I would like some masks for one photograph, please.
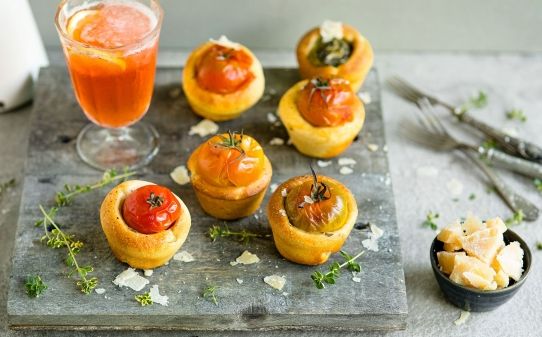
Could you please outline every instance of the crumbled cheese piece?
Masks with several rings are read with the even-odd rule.
[[[190,182],[190,177],[188,174],[187,168],[183,165],[176,167],[170,174],[170,176],[174,182],[180,185],[182,185],[186,184]]]
[[[367,143],[367,146],[368,150],[372,152],[376,152],[379,148],[380,147],[376,144],[369,143],[368,145]]]
[[[340,174],[344,175],[348,175],[352,173],[353,173],[353,169],[349,167],[345,166],[343,166],[342,168],[341,166],[339,173],[340,171]]]
[[[331,160],[327,161],[317,160],[317,164],[318,166],[323,168],[328,166],[332,164],[332,161]]]
[[[461,325],[465,323],[469,317],[470,316],[470,312],[462,310],[460,316],[457,320],[454,321],[454,324],[458,326],[459,325]]]
[[[292,138],[288,138],[287,143],[287,145],[292,145],[293,143],[291,139]]]
[[[281,191],[281,195],[282,197],[286,197],[287,195],[287,189],[285,188],[284,187]]]
[[[259,257],[255,254],[252,253],[247,250],[245,250],[240,256],[236,258],[236,262],[242,264],[247,265],[257,263],[260,261]]]
[[[457,179],[453,178],[446,183],[446,185],[449,191],[452,196],[460,196],[463,190],[463,184]]]
[[[518,135],[518,130],[516,128],[510,127],[506,127],[501,129],[502,132],[511,137],[517,137]]]
[[[430,166],[421,166],[416,169],[417,176],[421,176],[434,177],[438,176],[439,171],[436,167]]]
[[[362,245],[367,249],[375,252],[379,251],[378,244],[377,240],[374,240],[369,238],[362,241]]]
[[[217,124],[212,121],[207,119],[204,119],[197,124],[191,127],[189,131],[189,135],[194,135],[196,134],[200,136],[200,137],[204,137],[209,135],[214,134],[218,131],[219,127]]]
[[[97,294],[104,294],[106,290],[103,288],[96,288],[95,291]]]
[[[282,295],[285,296],[285,297],[289,295],[289,293],[287,292],[282,292]]]
[[[193,256],[189,253],[185,251],[181,251],[181,252],[176,253],[173,258],[175,260],[183,262],[192,262],[195,260]]]
[[[314,200],[309,196],[305,195],[304,198],[304,203],[311,204],[315,203],[314,202]]]
[[[230,261],[230,265],[233,266],[238,265],[236,264],[240,264],[238,262],[234,261]]]
[[[279,212],[282,216],[286,217],[287,215],[286,211],[284,209],[280,209]]]
[[[209,41],[217,45],[223,46],[224,47],[234,49],[236,50],[240,48],[240,44],[232,41],[228,39],[225,35],[221,35],[218,40],[210,38]]]
[[[151,299],[153,302],[154,303],[160,304],[164,306],[168,306],[168,300],[169,300],[168,296],[162,295],[159,292],[159,290],[158,285],[153,285],[150,290],[149,294]]]
[[[264,277],[264,282],[270,286],[278,290],[282,290],[285,284],[286,280],[284,276],[275,275],[272,275]]]
[[[239,278],[236,278],[236,280],[238,284],[242,284],[243,282],[243,280]]]
[[[359,283],[361,282],[361,278],[357,276],[353,276],[352,279],[353,282]]]
[[[153,275],[153,270],[151,269],[145,269],[144,271],[144,275],[148,277],[149,277]]]
[[[270,112],[268,113],[267,114],[267,119],[269,123],[273,123],[277,122],[277,118],[275,114],[271,112]]]
[[[343,30],[342,23],[336,21],[326,20],[321,24],[320,29],[320,34],[322,38],[322,42],[326,43],[331,41],[334,39],[342,39],[343,37]]]
[[[268,143],[271,145],[282,145],[284,144],[284,140],[280,138],[276,137],[275,137]]]
[[[276,188],[277,190],[278,184],[274,183],[270,185],[270,189],[272,193],[275,192]]]
[[[383,151],[387,153],[388,151],[388,147],[389,146],[385,145],[384,144]]]
[[[378,239],[383,236],[384,232],[384,231],[377,226],[371,223],[370,228],[371,232],[369,234],[369,238],[362,241],[362,245],[367,249],[375,252],[379,251],[378,243]]]
[[[358,95],[361,100],[364,104],[370,104],[372,100],[370,93],[366,92],[359,92]]]
[[[354,165],[356,164],[356,160],[352,158],[344,157],[343,158],[339,158],[338,161],[339,166],[345,166]]]
[[[383,236],[384,232],[384,230],[383,230],[377,226],[371,223],[370,222],[371,237],[375,239],[378,239]]]
[[[139,291],[145,287],[150,281],[141,276],[132,268],[128,268],[117,276],[113,282],[116,285],[120,287],[128,287],[136,291]]]

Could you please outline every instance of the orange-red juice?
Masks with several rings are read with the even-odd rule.
[[[131,4],[111,2],[101,4],[95,7],[82,9],[74,13],[67,21],[66,30],[70,38],[78,42],[65,46],[67,63],[77,99],[88,118],[100,126],[114,128],[131,125],[143,117],[149,106],[153,90],[158,42],[158,37],[148,39],[157,22],[152,13],[146,13],[143,9]]]

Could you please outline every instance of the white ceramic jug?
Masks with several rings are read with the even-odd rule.
[[[0,113],[13,109],[29,101],[33,94],[33,82],[37,77],[40,67],[48,65],[48,59],[29,5],[28,0],[0,0]]]

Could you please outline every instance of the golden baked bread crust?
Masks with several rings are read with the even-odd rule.
[[[326,262],[331,254],[339,251],[350,233],[357,219],[358,211],[356,200],[350,191],[343,185],[339,182],[331,178],[324,176],[318,176],[318,180],[324,182],[331,182],[344,198],[348,214],[344,226],[336,231],[325,233],[315,233],[307,232],[296,227],[291,224],[285,210],[284,203],[286,199],[282,194],[283,188],[287,191],[308,181],[312,181],[313,177],[308,175],[291,178],[279,186],[272,195],[267,206],[267,214],[272,231],[275,244],[277,249],[282,256],[290,261],[300,264],[309,265],[318,265]]]
[[[363,126],[365,118],[365,111],[363,105],[357,96],[355,96],[355,106],[353,107],[354,115],[353,120],[342,125],[331,127],[315,127],[305,120],[297,108],[297,99],[301,90],[308,82],[308,80],[304,80],[297,83],[284,94],[279,103],[278,114],[288,133],[292,144],[302,153],[311,157],[324,158],[329,158],[334,157],[340,154],[349,147],[352,142],[359,133]]]
[[[197,82],[195,74],[197,63],[206,51],[215,44],[212,42],[206,42],[195,49],[190,55],[183,70],[183,79],[182,84],[183,90],[192,109],[199,115],[205,118],[215,121],[223,121],[233,119],[251,107],[262,97],[265,86],[265,80],[262,66],[259,61],[249,49],[241,45],[240,48],[252,58],[253,62],[250,69],[254,77],[248,85],[240,90],[229,94],[221,94],[215,93],[202,89]]]
[[[209,184],[203,177],[198,174],[197,165],[197,157],[202,147],[205,143],[203,143],[192,153],[188,161],[187,166],[191,173],[191,182],[199,202],[204,211],[212,216],[220,219],[231,220],[241,218],[253,214],[259,207],[265,195],[267,189],[271,181],[272,173],[272,167],[270,162],[266,156],[264,156],[264,173],[259,179],[246,186],[236,187],[222,187]]]
[[[298,43],[296,53],[302,79],[309,79],[318,76],[329,78],[332,77],[340,77],[349,80],[352,87],[355,93],[360,89],[373,63],[374,55],[372,47],[369,41],[364,37],[353,27],[342,23],[343,29],[343,35],[346,40],[351,42],[353,46],[353,50],[347,62],[337,67],[331,66],[315,66],[308,57],[320,37],[320,28],[316,27],[305,34]]]
[[[139,269],[152,269],[163,265],[170,260],[179,249],[185,241],[191,226],[191,219],[189,211],[186,206],[178,196],[176,196],[181,206],[181,216],[170,228],[161,232],[153,234],[146,234],[140,233],[128,226],[124,220],[121,212],[123,203],[128,195],[138,188],[153,183],[137,180],[131,180],[122,183],[113,188],[106,196],[100,208],[100,217],[102,228],[108,241],[110,248],[117,259],[130,265],[131,267]]]

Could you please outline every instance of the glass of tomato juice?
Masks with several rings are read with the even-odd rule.
[[[87,164],[100,169],[137,168],[148,164],[157,153],[159,148],[159,137],[157,131],[149,124],[138,122],[146,113],[149,107],[153,91],[159,36],[163,15],[163,11],[157,0],[64,0],[59,4],[55,19],[55,23],[61,42],[76,98],[85,115],[92,123],[84,127],[78,136],[76,147],[79,155]]]

